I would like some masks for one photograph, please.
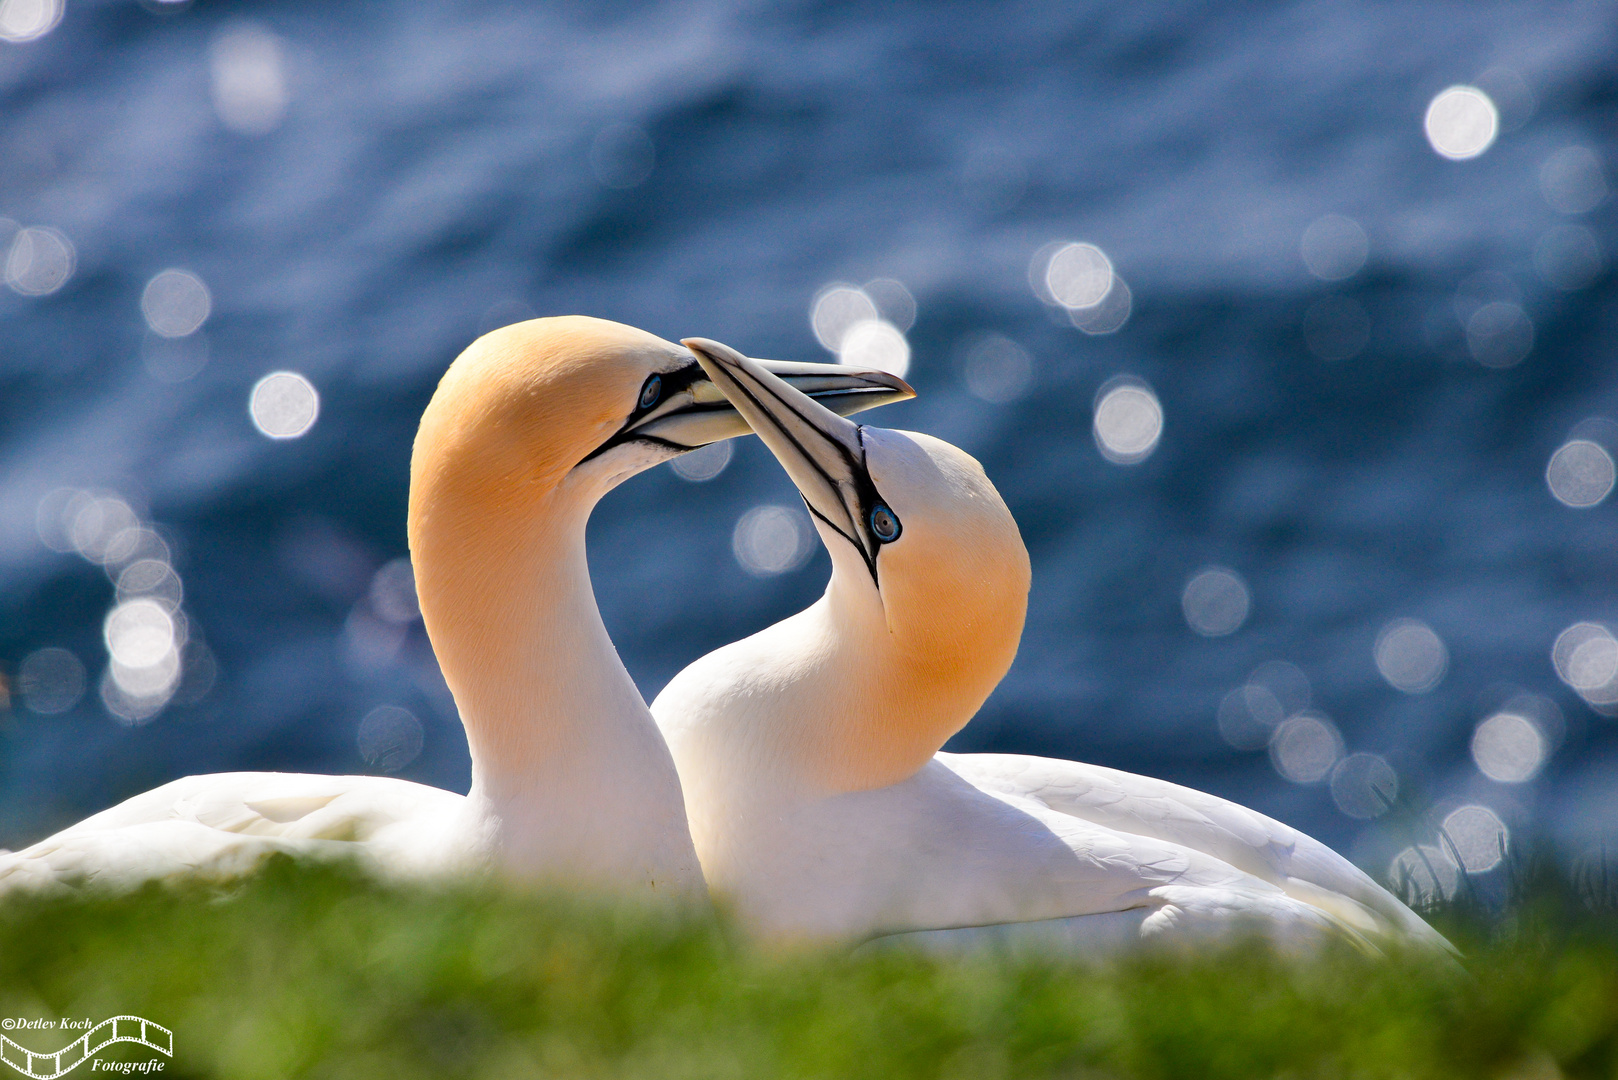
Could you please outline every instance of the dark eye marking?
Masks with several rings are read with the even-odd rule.
[[[636,432],[637,425],[669,402],[688,390],[695,383],[707,379],[700,366],[694,359],[682,366],[673,370],[650,374],[642,384],[634,408],[619,430],[579,462],[587,462],[615,447],[629,442],[640,441],[662,445],[678,451],[685,451],[693,448],[672,443],[652,435],[641,435]],[[674,406],[672,411],[693,408],[688,404]]]
[[[848,474],[837,479],[825,470],[820,470],[827,483],[840,492],[848,516],[841,527],[820,513],[806,497],[804,501],[810,513],[849,542],[864,560],[874,582],[880,590],[878,560],[882,547],[899,539],[903,530],[899,517],[886,503],[877,489],[866,466],[865,453],[865,426],[858,425],[859,450],[857,456],[847,455]],[[847,531],[851,525],[853,536]]]
[[[643,411],[649,409],[659,401],[662,391],[662,379],[660,375],[653,373],[644,383],[639,397],[638,408]]]
[[[902,531],[901,523],[895,514],[886,506],[879,503],[872,508],[869,515],[869,522],[872,533],[878,541],[885,544],[896,540]]]

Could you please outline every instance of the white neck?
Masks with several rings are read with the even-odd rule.
[[[591,588],[584,546],[585,526],[596,493],[569,491],[566,482],[520,513],[499,518],[446,507],[440,520],[475,522],[464,527],[418,530],[417,574],[427,625],[466,728],[473,766],[469,800],[484,851],[502,868],[517,875],[616,887],[647,883],[659,891],[699,893],[704,886],[684,814],[683,796],[669,751],[606,633]]]
[[[750,637],[708,654],[675,676],[653,706],[687,787],[721,785],[732,799],[740,789],[769,801],[869,789],[900,782],[924,765],[946,738],[968,720],[988,691],[963,684],[951,666],[907,647],[904,635],[889,628],[881,609],[866,596],[854,596],[843,567],[835,570],[825,596],[805,610]],[[714,801],[704,794],[687,799],[689,812]]]

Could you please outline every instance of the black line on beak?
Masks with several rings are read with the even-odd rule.
[[[650,406],[643,407],[638,404],[615,433],[577,463],[576,467],[592,460],[619,445],[639,441],[684,452],[696,449],[661,437],[634,433],[633,428],[668,400],[689,389],[696,382],[706,380],[708,376],[694,359],[691,363],[668,372],[654,373],[661,377],[661,393]],[[695,403],[671,411],[685,412],[718,411],[730,408],[724,401],[699,405]]]
[[[838,439],[830,439],[849,468],[859,515],[851,524],[862,533],[871,508],[882,501],[865,465],[863,449],[864,425],[856,425],[856,437],[860,440],[861,452],[857,460]],[[804,498],[805,504],[810,513],[852,544],[861,555],[871,575],[874,584],[881,589],[876,559],[882,544],[873,537],[868,544],[855,538],[829,519]],[[822,477],[833,492],[841,494],[844,485],[832,477],[793,434],[777,423],[776,430],[797,449],[802,459]],[[732,376],[732,384],[768,417],[774,413],[766,408],[748,385]],[[783,407],[808,423],[792,404],[765,384],[762,388]]]

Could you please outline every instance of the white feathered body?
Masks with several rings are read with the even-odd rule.
[[[897,934],[1091,918],[1096,926],[1065,925],[1059,934],[1086,943],[1098,932],[1109,939],[1222,935],[1236,930],[1255,929],[1289,945],[1343,937],[1359,942],[1411,940],[1440,944],[1440,938],[1416,915],[1344,858],[1298,831],[1226,800],[1160,781],[1069,761],[1010,755],[940,755],[913,776],[888,788],[795,799],[756,789],[751,800],[731,798],[722,822],[692,814],[698,848],[711,889],[730,900],[746,920],[768,935],[858,939]]]
[[[705,656],[674,678],[652,706],[680,771],[693,838],[710,888],[766,936],[858,939],[921,932],[953,941],[1036,934],[1080,945],[1150,938],[1197,939],[1254,928],[1287,945],[1346,939],[1373,948],[1378,942],[1418,942],[1447,947],[1425,922],[1341,855],[1297,830],[1228,800],[1163,781],[1072,761],[1015,755],[936,753],[898,782],[866,787],[828,783],[813,733],[840,718],[815,716],[816,703],[853,713],[886,693],[880,651],[848,636],[834,605],[824,600],[791,618]],[[876,728],[903,722],[889,705],[863,723]]]

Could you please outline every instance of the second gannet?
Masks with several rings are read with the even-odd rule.
[[[229,772],[181,778],[118,804],[23,850],[0,857],[0,889],[81,882],[120,885],[180,876],[229,877],[249,870],[271,852],[351,854],[384,871],[408,874],[485,866],[516,877],[590,887],[705,896],[675,767],[649,712],[607,636],[594,599],[585,556],[585,524],[596,502],[617,483],[687,450],[749,430],[686,349],[637,329],[596,319],[564,316],[514,324],[481,337],[449,367],[422,418],[411,461],[408,532],[423,620],[466,730],[473,766],[469,796],[388,777]],[[912,395],[902,381],[882,373],[819,365],[778,363],[775,370],[840,411],[854,411]]]
[[[970,719],[1012,663],[1023,626],[1031,567],[1014,520],[977,462],[955,447],[923,434],[858,426],[816,405],[751,360],[715,341],[684,342],[782,463],[803,496],[834,567],[823,598],[801,613],[697,660],[673,679],[651,706],[679,768],[693,837],[711,888],[755,928],[769,935],[862,939],[917,932],[969,934],[972,928],[1026,929],[1084,946],[1159,937],[1194,939],[1252,925],[1288,945],[1342,937],[1368,947],[1375,940],[1442,941],[1420,918],[1344,858],[1304,834],[1234,803],[1166,782],[1069,761],[1011,755],[937,753],[943,742]]]

